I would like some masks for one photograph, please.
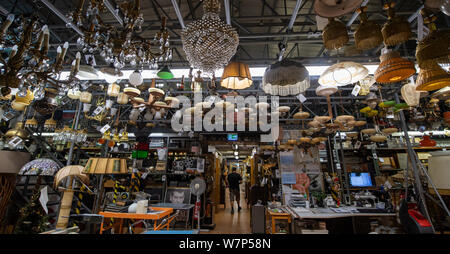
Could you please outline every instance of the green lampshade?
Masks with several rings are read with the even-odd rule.
[[[172,79],[174,77],[173,73],[172,73],[167,65],[165,65],[157,74],[158,77],[162,79]]]

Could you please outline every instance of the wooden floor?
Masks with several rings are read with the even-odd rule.
[[[240,204],[242,208],[241,212],[237,212],[237,205],[234,201],[234,214],[231,214],[231,209],[229,199],[229,192],[227,188],[226,193],[226,208],[223,208],[223,205],[219,205],[217,209],[217,213],[214,214],[214,222],[216,225],[215,229],[208,232],[203,232],[201,233],[212,234],[251,234],[250,223],[250,210],[247,206],[243,189],[243,186],[241,186],[241,197]]]

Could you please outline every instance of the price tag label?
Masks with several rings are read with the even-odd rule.
[[[300,101],[302,103],[306,101],[307,99],[303,94],[299,94],[297,97]]]
[[[355,85],[353,89],[351,94],[356,97],[358,95],[361,88],[359,85]]]
[[[162,175],[161,179],[164,183],[166,180],[166,175]]]
[[[355,149],[360,149],[361,145],[361,142],[358,140],[355,145]]]
[[[141,112],[142,112],[147,108],[143,106],[144,107],[140,107],[139,110]]]
[[[104,109],[104,107],[103,106],[99,106],[94,110],[93,114],[94,116],[100,114]]]
[[[337,162],[336,167],[339,171],[341,169],[341,165],[338,163]]]
[[[110,128],[110,125],[108,124],[107,124],[101,128],[100,131],[103,135],[107,130],[111,129]]]

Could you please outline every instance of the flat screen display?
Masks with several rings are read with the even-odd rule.
[[[370,187],[372,186],[372,182],[371,178],[370,173],[350,173],[350,185],[354,187]]]
[[[238,135],[237,133],[235,134],[228,134],[227,137],[228,141],[237,141],[238,139]]]

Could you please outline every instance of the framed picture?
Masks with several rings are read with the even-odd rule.
[[[167,188],[165,197],[164,201],[165,203],[184,204],[190,204],[191,195],[190,188],[183,188],[175,187],[177,188],[170,187],[168,188]]]

